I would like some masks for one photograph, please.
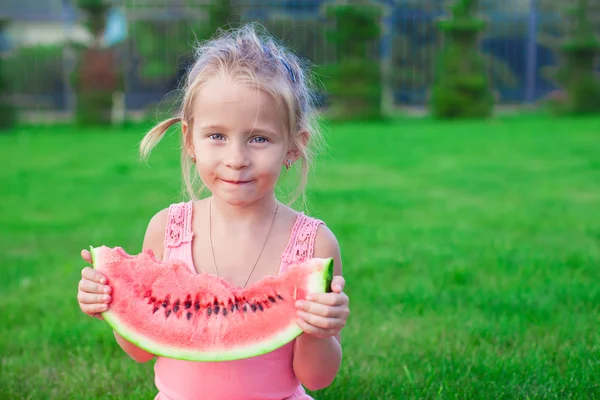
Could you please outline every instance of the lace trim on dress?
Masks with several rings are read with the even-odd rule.
[[[193,237],[193,232],[191,227],[193,208],[193,202],[190,202],[174,204],[169,207],[169,210],[165,233],[165,246],[170,247],[176,247],[183,243],[190,242]]]
[[[301,262],[312,257],[314,253],[314,244],[316,235],[319,225],[323,224],[323,221],[309,217],[301,213],[299,216],[297,221],[293,228],[291,238],[287,247],[282,256],[282,261],[288,264]]]

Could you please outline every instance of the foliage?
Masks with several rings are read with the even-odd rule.
[[[379,20],[382,12],[379,7],[367,1],[355,0],[326,6],[326,16],[334,23],[334,28],[326,32],[327,39],[335,45],[337,57],[337,63],[324,66],[325,84],[331,99],[331,118],[345,120],[355,119],[360,120],[379,119],[383,117],[381,102],[382,84],[380,68],[378,60],[368,56],[369,45],[379,37],[380,33]]]
[[[62,85],[63,76],[62,51],[62,44],[38,44],[26,47],[20,47],[13,50],[11,55],[5,59],[3,69],[10,78],[13,90],[18,93],[25,94],[52,93],[56,90],[57,85]]]
[[[12,102],[10,96],[13,91],[9,78],[10,75],[7,72],[4,64],[5,60],[4,56],[0,52],[0,127],[0,131],[12,128],[17,122],[17,111]],[[0,19],[0,36],[2,36],[5,28],[8,23],[8,20]]]
[[[208,15],[209,15],[207,27],[207,32],[204,32],[205,36],[211,36],[219,29],[228,26],[234,27],[239,23],[239,19],[234,12],[235,8],[232,3],[232,0],[211,0],[208,9]]]
[[[189,11],[192,16],[174,21],[167,18],[160,20],[138,20],[132,23],[131,31],[134,47],[141,60],[139,68],[139,75],[145,82],[160,82],[173,79],[177,74],[177,65],[183,64],[184,68],[193,54],[190,50],[190,44],[206,39],[212,35],[219,29],[227,25],[234,26],[238,23],[231,0],[212,0],[210,4],[199,7],[200,10],[205,9],[208,15],[205,20],[196,19],[191,11],[198,9],[190,7]]]
[[[95,40],[99,40],[106,27],[106,20],[107,14],[112,5],[110,0],[77,0],[77,7],[83,11],[86,14],[85,25],[89,31],[93,36]]]
[[[324,65],[335,61],[335,56],[334,52],[326,51],[324,47],[326,27],[324,21],[317,17],[304,20],[300,23],[291,15],[283,13],[269,13],[268,18],[260,22],[270,34],[276,37],[289,48],[296,53],[299,57],[308,59],[315,65]]]
[[[595,69],[600,52],[600,40],[595,36],[594,29],[589,17],[590,11],[587,0],[579,0],[578,6],[570,9],[570,13],[575,17],[575,28],[567,39],[563,41],[560,47],[560,53],[562,57],[562,65],[553,76],[564,91],[563,97],[549,99],[549,103],[553,111],[560,114],[564,113],[577,114],[600,113],[600,80]]]
[[[477,47],[478,34],[486,28],[486,22],[475,17],[475,12],[478,4],[477,0],[459,0],[451,7],[452,17],[438,21],[438,27],[443,32],[447,42],[443,47],[436,68],[435,78],[430,100],[431,114],[439,118],[474,118],[490,116],[493,111],[495,101],[491,91],[483,58]]]
[[[436,27],[433,19],[427,19],[406,23],[406,19],[402,19],[395,26],[392,41],[392,69],[390,83],[396,90],[415,93],[419,91],[424,94],[434,81],[436,72],[430,67],[435,64],[436,52],[441,45]],[[483,52],[479,54],[483,61],[490,83],[494,86],[501,85],[508,88],[514,88],[518,86],[518,79],[513,72],[509,63],[494,55]],[[415,102],[421,105],[423,100],[421,96],[412,95],[410,99],[406,99],[402,101]],[[498,33],[494,31],[494,37]]]
[[[133,47],[139,61],[137,72],[142,81],[149,83],[155,83],[173,79],[176,75],[176,65],[180,63],[180,58],[185,54],[190,54],[190,43],[196,38],[195,33],[203,26],[202,22],[198,22],[190,19],[178,20],[176,24],[170,19],[149,21],[139,20],[132,23],[131,28]]]
[[[191,45],[209,38],[219,29],[227,26],[236,27],[240,22],[231,0],[211,0],[209,4],[198,5],[189,0],[187,6],[188,16],[174,21],[168,18],[160,20],[138,20],[133,22],[131,27],[132,39],[132,45],[140,60],[137,71],[142,81],[148,84],[164,84],[169,87],[178,85],[177,80],[193,61],[194,52]],[[168,94],[158,103],[150,103],[145,110],[145,118],[150,121],[155,121],[159,114],[161,119],[164,114],[170,114],[177,103],[177,96]],[[207,18],[195,18],[196,11],[207,11]],[[135,3],[128,6],[135,9]]]
[[[93,37],[93,43],[89,46],[78,46],[77,64],[71,76],[71,82],[77,95],[76,122],[80,125],[108,125],[112,123],[113,98],[117,90],[123,90],[124,85],[122,72],[120,70],[115,49],[102,47],[102,35],[105,29],[106,17],[111,5],[110,0],[78,0],[77,5],[86,15],[85,23]]]

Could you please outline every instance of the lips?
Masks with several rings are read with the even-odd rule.
[[[223,182],[230,184],[239,185],[249,183],[252,181],[244,180],[235,180],[219,179]]]

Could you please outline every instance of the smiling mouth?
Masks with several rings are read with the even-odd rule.
[[[240,185],[238,184],[243,184],[250,183],[251,181],[233,180],[228,180],[222,179],[220,180],[226,183]]]

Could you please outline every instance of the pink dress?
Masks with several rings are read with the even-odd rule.
[[[313,400],[306,392],[292,370],[294,341],[282,347],[265,355],[246,359],[214,363],[192,362],[158,357],[155,366],[155,384],[159,392],[154,400],[187,400],[192,399],[205,400],[292,400]],[[165,251],[164,260],[181,260],[189,264],[194,272],[191,243],[194,234],[191,228],[193,202],[171,204],[165,234]],[[300,213],[294,225],[288,245],[282,255],[279,273],[284,272],[291,263],[298,262],[313,256],[315,236],[318,228],[323,222]]]

